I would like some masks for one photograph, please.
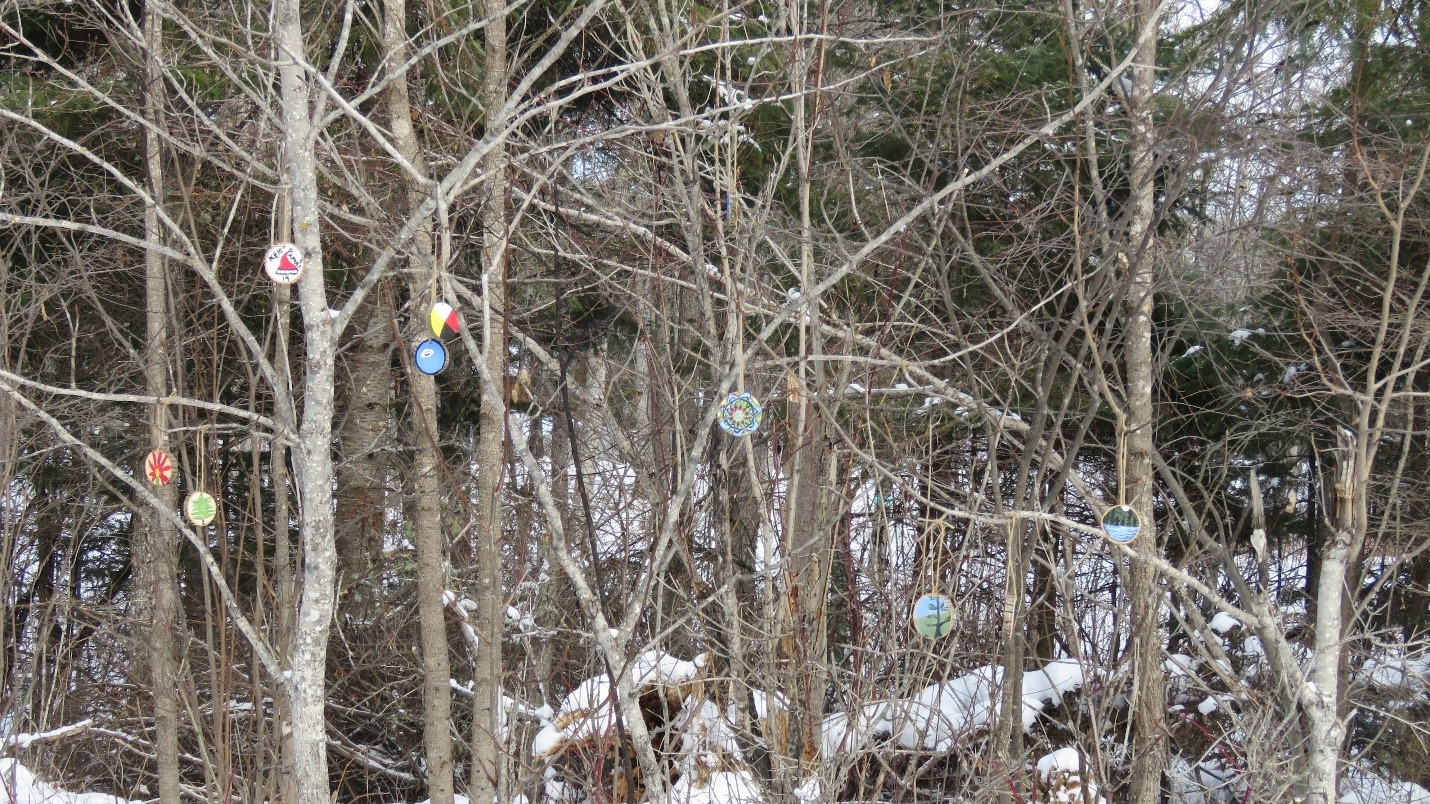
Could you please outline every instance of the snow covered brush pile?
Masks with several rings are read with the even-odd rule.
[[[951,674],[943,681],[857,700],[832,697],[820,718],[818,755],[805,758],[801,778],[781,778],[771,771],[770,716],[786,707],[782,697],[716,676],[710,653],[685,661],[659,650],[646,650],[621,670],[639,697],[639,709],[662,771],[659,781],[642,777],[628,729],[618,722],[610,675],[595,675],[575,685],[554,712],[546,708],[526,754],[540,767],[539,801],[576,803],[654,801],[682,804],[752,804],[914,800],[981,801],[1000,790],[1012,791],[1018,801],[1052,804],[1103,804],[1118,800],[1116,779],[1128,759],[1128,704],[1133,691],[1126,671],[1104,671],[1067,658],[1045,663],[1023,674],[1021,707],[1014,725],[1022,732],[1023,758],[1009,768],[994,763],[989,739],[1003,702],[1004,668],[990,664]],[[1163,666],[1169,689],[1167,717],[1172,749],[1163,787],[1169,804],[1244,804],[1252,800],[1275,800],[1285,781],[1286,750],[1273,724],[1258,716],[1264,670],[1259,641],[1231,617],[1216,617],[1189,650],[1200,655],[1215,647],[1223,658],[1212,660],[1172,653]],[[1417,717],[1426,707],[1424,658],[1365,660],[1355,677],[1365,689],[1378,689],[1385,711],[1361,715],[1362,722],[1386,724],[1388,712]],[[1342,804],[1430,804],[1430,794],[1398,772],[1362,759],[1346,771],[1342,787]]]
[[[983,737],[997,712],[1003,669],[989,665],[924,688],[907,697],[887,697],[823,716],[821,724],[822,744],[814,771],[793,790],[796,798],[811,801],[900,786],[897,778],[880,773],[885,768],[929,767],[957,753]],[[708,683],[706,653],[686,662],[656,649],[641,653],[625,670],[639,696],[639,708],[665,773],[672,800],[684,804],[729,804],[763,802],[771,798],[750,760],[769,754],[765,739],[770,707],[783,705],[760,689],[751,691],[753,729],[737,727],[742,707],[714,699],[724,684]],[[598,675],[578,683],[531,741],[530,754],[544,764],[543,798],[566,802],[601,801],[606,794],[618,801],[637,801],[655,792],[640,776],[627,730],[618,721],[610,675]],[[1024,675],[1021,720],[1023,729],[1034,732],[1043,712],[1063,705],[1065,698],[1082,688],[1088,676],[1075,660],[1060,660]],[[1083,785],[1074,749],[1062,749],[1040,766],[1045,789],[1075,790]],[[1087,786],[1094,801],[1096,785]]]
[[[747,762],[730,717],[708,697],[702,673],[710,658],[705,653],[688,662],[655,649],[639,654],[623,672],[637,691],[643,722],[662,765],[673,800],[692,804],[708,802],[764,801],[764,795]],[[638,801],[655,792],[641,775],[627,727],[616,719],[617,692],[612,687],[610,674],[587,678],[566,695],[558,709],[531,741],[531,754],[543,763],[543,796],[547,801],[598,801],[608,792],[616,801]]]

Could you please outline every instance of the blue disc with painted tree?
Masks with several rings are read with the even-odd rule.
[[[440,341],[433,339],[426,339],[417,345],[414,352],[414,362],[417,368],[425,374],[435,375],[444,370],[447,364],[448,357],[446,348]]]
[[[930,594],[920,597],[914,606],[912,621],[916,631],[923,637],[931,639],[942,637],[950,632],[953,618],[953,607],[951,601],[943,595]]]

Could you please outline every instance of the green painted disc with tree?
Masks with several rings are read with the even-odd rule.
[[[217,504],[213,495],[203,491],[197,491],[190,494],[186,499],[184,505],[184,511],[187,519],[196,526],[202,527],[208,525],[217,516]]]

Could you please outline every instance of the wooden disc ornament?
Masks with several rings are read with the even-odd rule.
[[[925,638],[934,639],[944,636],[950,632],[953,618],[953,607],[951,602],[946,596],[935,594],[927,594],[918,599],[913,610],[912,621],[916,631]]]
[[[1134,509],[1127,505],[1120,505],[1109,509],[1104,514],[1102,518],[1103,530],[1109,539],[1119,544],[1126,544],[1132,541],[1138,534],[1140,530],[1140,518]]]
[[[265,258],[264,267],[265,272],[270,279],[277,284],[284,285],[292,285],[298,281],[303,271],[304,257],[296,245],[289,243],[281,243],[273,246],[268,252]]]
[[[446,302],[438,302],[432,306],[429,315],[429,321],[430,327],[435,337],[446,342],[456,336],[460,329],[460,319],[454,308]]]
[[[719,413],[719,425],[725,432],[737,437],[755,432],[759,428],[762,418],[763,408],[755,397],[747,392],[729,394],[724,404],[721,405]]]
[[[414,363],[421,372],[428,375],[435,375],[444,370],[447,364],[447,350],[439,340],[427,339],[419,343],[414,350]]]
[[[190,494],[184,502],[184,511],[187,519],[196,526],[202,527],[208,525],[217,516],[217,502],[211,494],[201,491],[197,491]]]
[[[161,450],[153,450],[147,454],[144,463],[144,471],[146,479],[155,486],[163,486],[172,482],[175,469],[172,457],[168,453]]]

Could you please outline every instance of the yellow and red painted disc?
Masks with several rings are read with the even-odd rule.
[[[446,302],[438,302],[432,306],[429,315],[429,323],[432,331],[437,338],[447,340],[455,336],[460,328],[460,319],[454,308]]]
[[[145,476],[152,485],[162,486],[172,482],[175,469],[172,458],[168,453],[161,450],[152,450],[146,457],[144,463]]]

